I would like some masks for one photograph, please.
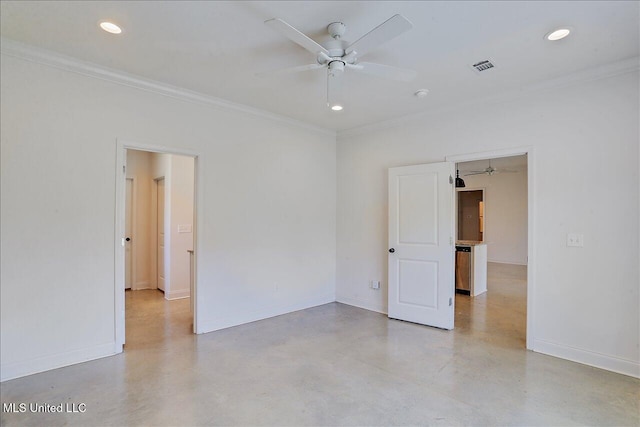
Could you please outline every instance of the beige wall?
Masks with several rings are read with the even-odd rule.
[[[527,265],[527,170],[526,166],[508,167],[518,173],[500,173],[489,176],[484,174],[464,177],[467,188],[485,188],[485,233],[484,237],[487,244],[488,260],[490,262]],[[464,168],[464,163],[460,163],[458,168]]]
[[[156,288],[156,279],[152,265],[155,260],[155,254],[152,249],[153,230],[152,225],[152,220],[155,214],[151,201],[151,193],[153,189],[152,166],[153,153],[134,150],[127,150],[127,167],[126,174],[127,178],[133,178],[134,188],[133,196],[134,200],[134,218],[132,242],[132,260],[134,264],[134,277],[132,286],[133,290]]]
[[[193,250],[194,212],[194,161],[193,157],[148,152],[136,150],[127,150],[127,178],[134,178],[135,217],[133,255],[135,279],[133,289],[157,289],[157,275],[156,196],[157,189],[155,180],[164,177],[165,184],[166,251],[165,255],[167,270],[165,277],[165,298],[170,299],[188,297],[190,289],[190,262],[187,250]],[[192,231],[180,233],[179,228],[185,231],[185,226]]]

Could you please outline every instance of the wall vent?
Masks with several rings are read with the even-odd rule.
[[[473,64],[471,67],[478,73],[486,71],[495,67],[495,65],[489,60],[484,60]]]

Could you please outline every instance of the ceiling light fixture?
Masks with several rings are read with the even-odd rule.
[[[117,25],[111,22],[105,21],[99,22],[99,26],[105,31],[114,34],[118,34],[122,33],[122,29]]]
[[[550,41],[557,41],[562,39],[566,37],[570,34],[571,30],[571,29],[567,27],[565,28],[561,28],[548,33],[545,36],[546,39]]]
[[[429,92],[427,89],[420,89],[414,93],[414,97],[415,96],[420,99],[427,97],[427,96]]]
[[[343,107],[340,105],[335,105],[331,106],[331,108],[333,111],[339,111],[343,110]]]

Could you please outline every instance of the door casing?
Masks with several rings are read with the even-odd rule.
[[[527,155],[527,205],[528,236],[527,279],[526,348],[535,351],[534,344],[535,340],[536,288],[535,275],[536,269],[535,248],[536,250],[535,232],[536,218],[535,214],[536,198],[535,175],[536,168],[534,147],[529,146],[465,154],[451,155],[445,157],[446,161],[456,162],[455,163],[515,156],[523,155]],[[457,205],[454,211],[457,212]]]
[[[114,353],[121,353],[125,342],[125,305],[124,284],[125,280],[124,259],[125,191],[126,167],[126,150],[128,149],[159,153],[189,156],[194,158],[194,220],[193,235],[195,252],[193,256],[194,268],[194,294],[190,298],[194,298],[193,327],[193,333],[200,333],[198,326],[198,257],[200,250],[201,243],[198,237],[198,230],[202,229],[203,211],[203,191],[201,183],[203,179],[203,173],[204,158],[202,153],[186,149],[180,149],[117,138],[116,143],[116,164],[115,175],[116,187],[114,241],[115,252],[114,277]]]

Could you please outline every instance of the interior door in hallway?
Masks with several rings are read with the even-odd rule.
[[[129,178],[126,178],[125,201],[125,289],[131,289],[133,280],[132,265],[132,223],[133,219],[132,215],[133,209],[132,205],[133,203],[133,179]]]
[[[454,164],[449,162],[391,168],[389,170],[389,194],[388,313],[388,317],[446,329],[454,329],[454,246],[453,187]]]
[[[157,195],[157,246],[156,250],[157,256],[157,288],[163,291],[165,290],[165,182],[164,178],[156,179]]]

